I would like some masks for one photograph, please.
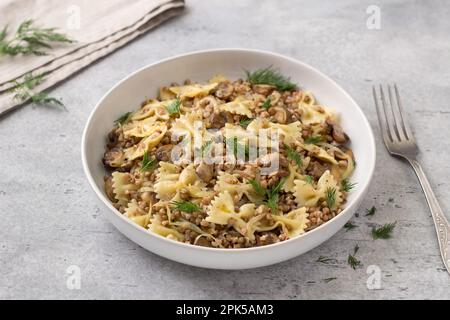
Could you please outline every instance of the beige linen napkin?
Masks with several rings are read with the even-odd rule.
[[[19,55],[14,57],[4,56],[0,57],[0,115],[23,103],[13,98],[13,94],[9,91],[12,80],[20,80],[26,74],[31,72],[35,75],[47,73],[46,81],[34,89],[38,92],[44,90],[61,81],[100,58],[110,53],[169,18],[180,13],[184,5],[184,0],[97,0],[93,1],[79,0],[1,0],[0,5],[0,22],[8,24],[12,33],[22,21],[32,18],[35,24],[44,27],[57,27],[58,31],[66,34],[78,42],[70,44],[59,44],[48,50],[49,55],[43,56],[27,56]]]

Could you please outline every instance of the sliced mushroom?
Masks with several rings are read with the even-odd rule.
[[[221,112],[218,113],[214,112],[213,112],[209,118],[209,122],[210,122],[212,128],[219,129],[223,127],[224,127],[227,122],[227,117],[225,113]]]
[[[234,88],[232,84],[228,82],[221,82],[218,86],[216,91],[215,93],[216,97],[220,98],[221,99],[225,99],[229,98],[232,94],[234,90]]]
[[[125,154],[122,148],[113,148],[105,152],[103,159],[103,163],[108,166],[111,167],[116,168],[121,167],[124,165],[125,159]]]
[[[168,144],[166,145],[160,146],[156,151],[155,156],[158,161],[163,161],[167,162],[171,160],[171,152],[174,146],[173,144]]]
[[[286,110],[284,108],[280,107],[274,107],[269,110],[269,114],[271,114],[273,118],[277,123],[284,124],[287,122],[288,115]]]
[[[253,91],[255,92],[266,96],[270,94],[275,88],[275,87],[270,85],[264,84],[256,84],[252,86]]]
[[[334,121],[328,120],[327,122],[332,128],[332,136],[335,141],[342,144],[346,143],[349,139],[347,135],[345,133],[340,125],[333,122]]]
[[[206,164],[205,162],[201,162],[199,166],[196,168],[196,172],[197,174],[204,182],[209,183],[213,177],[214,175],[214,168],[212,164]]]

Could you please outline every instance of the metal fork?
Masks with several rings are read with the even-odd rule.
[[[416,158],[419,150],[407,120],[400,98],[399,92],[397,87],[394,83],[393,89],[389,84],[387,87],[387,99],[382,85],[377,89],[374,85],[373,90],[373,94],[383,139],[387,149],[390,154],[406,159],[414,169],[423,190],[432,215],[438,238],[441,255],[446,269],[450,274],[450,224],[443,213],[426,176],[421,166]]]

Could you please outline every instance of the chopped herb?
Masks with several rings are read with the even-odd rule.
[[[157,162],[156,158],[150,158],[147,150],[144,154],[142,162],[140,171],[143,172],[148,171],[152,169],[156,166]]]
[[[225,143],[228,147],[233,149],[233,153],[235,157],[238,157],[239,154],[243,154],[246,156],[250,155],[249,154],[249,146],[248,144],[244,145],[240,144],[237,137],[233,137],[231,138],[227,138],[225,141]]]
[[[213,141],[212,140],[208,140],[210,141],[205,142],[205,144],[201,147],[202,157],[205,157],[205,154],[208,154],[212,146]]]
[[[286,178],[283,178],[278,181],[278,182],[275,186],[275,187],[270,190],[271,195],[272,194],[279,193],[279,192],[283,186],[285,182]]]
[[[376,209],[377,210],[375,206],[373,206],[369,209],[366,209],[366,213],[365,216],[372,216],[376,213]]]
[[[127,112],[123,114],[120,117],[115,120],[115,123],[121,125],[122,125],[129,121],[130,118],[132,114],[132,112]]]
[[[34,103],[39,105],[43,105],[64,106],[61,100],[50,96],[48,93],[44,92],[33,93],[32,90],[33,89],[40,84],[45,80],[45,74],[34,76],[30,73],[25,75],[22,84],[17,81],[13,81],[14,86],[10,92],[16,93],[13,98],[23,101],[30,99]]]
[[[180,114],[180,112],[181,100],[177,98],[169,104],[166,108],[169,113],[169,115],[176,115]]]
[[[304,141],[307,144],[315,144],[321,142],[323,139],[323,137],[319,135],[317,136],[310,136],[305,138]]]
[[[197,212],[201,211],[201,208],[196,204],[192,202],[188,201],[172,201],[171,203],[175,208],[177,210],[189,213]]]
[[[361,265],[361,261],[356,258],[355,256],[359,250],[359,246],[357,244],[354,249],[353,254],[349,254],[347,261],[350,266],[355,270],[357,267]]]
[[[394,198],[389,198],[388,201],[389,202],[391,203],[394,202]]]
[[[265,84],[274,86],[277,90],[282,91],[291,91],[296,89],[297,85],[291,82],[290,79],[281,74],[278,70],[276,70],[271,67],[268,67],[263,69],[259,69],[253,72],[246,71],[247,79],[250,83],[255,84]]]
[[[348,179],[344,179],[344,181],[343,179],[341,183],[342,189],[342,190],[346,192],[350,192],[356,185],[358,183],[351,183]]]
[[[0,56],[4,55],[15,56],[19,54],[30,55],[32,54],[40,56],[48,54],[42,50],[51,48],[51,43],[70,43],[74,42],[65,35],[57,32],[55,28],[41,28],[33,26],[34,20],[27,20],[21,23],[12,39],[6,41],[6,37],[8,32],[8,26],[5,26],[0,33]]]
[[[328,283],[337,279],[336,277],[329,277],[331,278],[326,278],[322,280],[326,283]]]
[[[351,222],[347,222],[344,226],[344,228],[348,229],[345,231],[349,231],[353,229],[358,227],[358,225],[356,225]]]
[[[269,97],[267,97],[265,101],[263,103],[261,107],[264,109],[268,110],[271,106],[271,98]]]
[[[240,118],[239,124],[243,127],[247,127],[249,123],[250,123],[254,120],[253,119],[245,118],[241,119]]]
[[[302,166],[302,160],[300,155],[296,150],[285,144],[284,146],[286,150],[288,158],[289,158],[295,162],[300,169]]]
[[[261,186],[260,182],[254,179],[253,179],[249,181],[249,183],[253,188],[258,195],[263,196],[266,194],[266,190]]]
[[[328,258],[324,256],[319,256],[319,258],[315,261],[317,262],[325,264],[329,264],[330,262],[334,261],[334,259]]]
[[[329,188],[331,187],[327,188],[325,194],[325,198],[328,208],[332,209],[331,208],[336,204],[336,188]]]
[[[312,184],[313,180],[313,177],[309,175],[305,175],[304,178],[305,178],[305,182],[309,184]]]
[[[389,223],[382,226],[378,228],[374,227],[372,230],[372,236],[374,240],[379,239],[387,239],[391,238],[392,234],[393,231],[396,225],[396,222],[392,223]]]

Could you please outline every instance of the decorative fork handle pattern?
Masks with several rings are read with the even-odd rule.
[[[427,202],[431,211],[433,219],[438,237],[439,245],[442,258],[448,272],[450,273],[450,225],[443,212],[436,198],[428,180],[421,166],[416,159],[408,159],[415,171],[426,197]]]

